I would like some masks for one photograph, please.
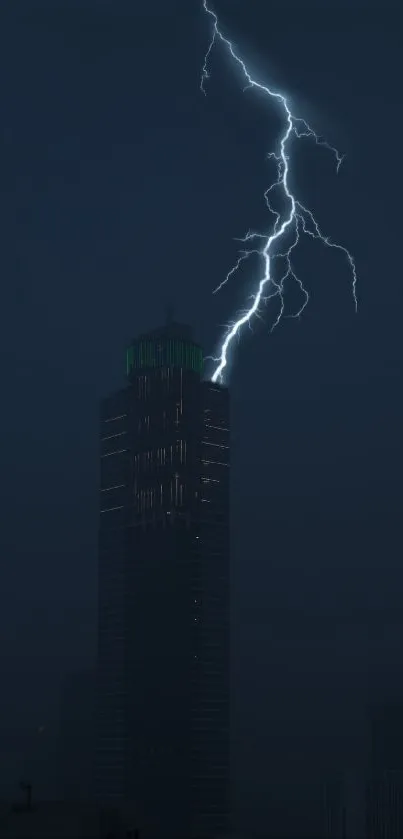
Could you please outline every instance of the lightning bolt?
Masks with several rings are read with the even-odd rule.
[[[241,241],[245,243],[262,242],[261,247],[241,251],[239,258],[221,283],[212,292],[217,293],[239,269],[241,264],[253,254],[258,254],[263,262],[263,273],[254,294],[250,297],[251,303],[228,328],[223,340],[218,358],[212,358],[216,366],[211,377],[212,382],[222,381],[224,371],[228,363],[228,354],[232,343],[246,324],[251,325],[252,318],[259,316],[261,305],[274,298],[280,300],[279,312],[271,328],[276,328],[284,315],[284,296],[286,283],[292,280],[299,286],[303,299],[300,309],[292,317],[300,317],[309,300],[309,295],[302,282],[295,273],[291,261],[292,252],[298,245],[302,234],[318,240],[326,246],[343,253],[348,262],[352,278],[352,292],[355,308],[357,312],[357,273],[354,258],[346,247],[333,241],[322,232],[312,212],[301,203],[289,189],[289,144],[292,138],[308,138],[326,149],[335,157],[337,173],[344,159],[337,150],[315,132],[305,120],[294,116],[285,96],[252,78],[245,63],[237,53],[231,41],[224,36],[220,28],[217,15],[208,5],[207,0],[203,0],[203,8],[212,21],[212,36],[205,56],[201,74],[200,89],[206,95],[206,84],[210,77],[209,64],[211,54],[216,42],[221,43],[241,70],[245,80],[245,89],[258,89],[282,108],[285,119],[285,128],[280,140],[278,151],[268,153],[267,158],[275,161],[277,168],[277,177],[264,193],[266,207],[275,218],[271,233],[267,234],[248,232]],[[288,209],[284,213],[276,212],[271,203],[271,194],[280,189]],[[272,263],[281,259],[285,265],[282,276],[276,280],[272,270]],[[283,252],[278,251],[278,246],[290,236],[292,241]]]

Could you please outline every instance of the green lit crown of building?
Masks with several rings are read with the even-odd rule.
[[[166,326],[149,332],[132,341],[127,350],[126,364],[128,378],[142,371],[146,371],[161,367],[178,367],[196,372],[201,376],[203,372],[204,361],[202,349],[193,339],[190,327],[170,321]]]

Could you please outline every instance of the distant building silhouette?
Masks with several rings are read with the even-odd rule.
[[[2,810],[0,805],[0,835],[2,839],[104,839],[109,831],[115,839],[125,839],[129,832],[125,825],[115,821],[116,826],[113,832],[109,829],[110,822],[106,822],[94,802],[56,801],[37,800],[34,793],[32,805],[28,808],[25,792],[20,790],[21,800],[17,799],[15,803],[6,807]]]
[[[347,835],[347,818],[345,794],[345,780],[342,772],[334,772],[329,774],[322,786],[322,826],[321,833],[322,839],[346,839]]]
[[[59,775],[59,796],[62,800],[81,801],[88,800],[93,792],[93,764],[95,725],[95,688],[96,680],[94,671],[89,670],[71,674],[65,681],[63,686],[61,702],[57,759],[55,768]]]
[[[400,839],[403,835],[403,703],[376,708],[373,713],[371,723],[371,742],[366,805],[367,839]]]
[[[141,835],[214,835],[227,832],[229,815],[229,398],[225,387],[202,380],[203,362],[202,349],[194,342],[189,329],[169,320],[165,327],[141,336],[127,349],[127,385],[101,403],[99,573],[97,794],[104,800],[134,802]]]

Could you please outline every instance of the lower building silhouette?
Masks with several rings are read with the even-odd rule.
[[[403,703],[390,706],[381,706],[372,711],[371,726],[370,749],[366,798],[366,833],[367,839],[400,839],[403,835]]]

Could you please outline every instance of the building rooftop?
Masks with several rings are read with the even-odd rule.
[[[193,341],[193,333],[191,328],[189,325],[180,323],[170,319],[162,326],[142,334],[133,339],[133,343],[145,340],[151,340],[161,338],[167,339],[172,338],[180,339],[189,341]]]

